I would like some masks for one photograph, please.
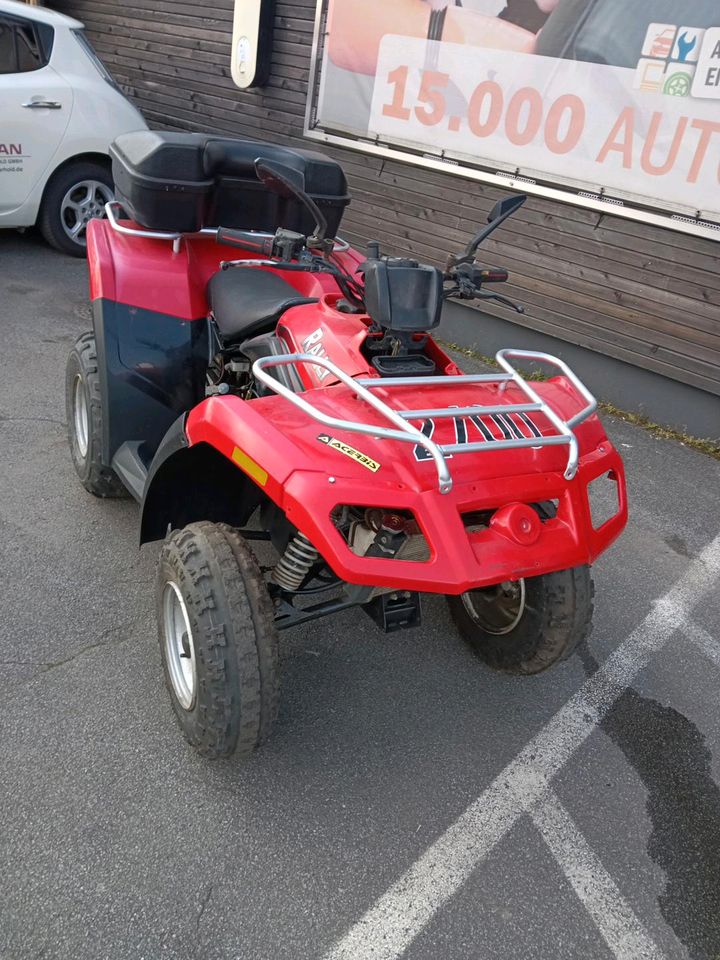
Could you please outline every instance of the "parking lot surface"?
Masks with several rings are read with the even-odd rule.
[[[155,627],[153,575],[157,544],[138,550],[137,507],[130,501],[95,501],[74,476],[65,440],[64,359],[76,336],[90,327],[85,264],[55,254],[30,235],[0,234],[0,307],[3,373],[0,383],[0,541],[2,609],[0,624],[0,863],[0,958],[110,960],[358,960],[403,957],[411,960],[720,958],[720,603],[720,463],[678,443],[656,439],[639,428],[606,417],[606,427],[627,462],[631,517],[627,533],[596,566],[595,630],[586,648],[551,672],[527,680],[493,673],[478,662],[455,634],[440,597],[426,599],[423,627],[384,638],[360,612],[347,613],[282,634],[282,699],[272,741],[249,762],[203,762],[181,740],[164,690]]]

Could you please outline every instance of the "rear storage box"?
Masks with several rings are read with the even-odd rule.
[[[338,164],[319,153],[285,148],[260,142],[189,133],[141,131],[120,136],[110,147],[116,196],[131,218],[148,229],[172,232],[193,232],[206,227],[223,227],[271,232],[282,227],[309,235],[315,225],[312,216],[295,198],[282,197],[268,190],[257,178],[254,166],[256,160],[262,158],[290,167],[304,176],[305,190],[317,203],[328,222],[328,237],[336,236],[344,208],[349,201],[345,176]]]

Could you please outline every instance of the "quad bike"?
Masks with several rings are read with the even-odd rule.
[[[588,632],[592,613],[590,565],[620,534],[627,520],[623,464],[595,415],[596,401],[563,362],[547,355],[507,349],[497,353],[498,372],[466,375],[428,333],[437,327],[445,297],[510,301],[486,287],[506,280],[506,271],[479,266],[474,257],[481,242],[525,201],[522,196],[501,200],[463,253],[450,257],[445,272],[409,258],[384,257],[372,242],[365,258],[336,237],[348,190],[340,166],[319,154],[203,135],[143,132],[118,138],[112,149],[117,196],[131,220],[119,218],[117,202],[87,230],[94,331],[80,336],[67,362],[67,404],[71,454],[83,485],[99,498],[132,494],[141,504],[140,542],[164,540],[157,568],[157,612],[163,665],[172,705],[186,739],[204,756],[248,755],[268,736],[278,702],[277,655],[279,631],[357,606],[386,633],[420,624],[422,594],[444,594],[458,631],[489,666],[532,675],[567,657]],[[617,487],[616,507],[602,524],[592,518],[588,487],[608,477]],[[552,379],[530,384],[516,369],[517,362],[540,361],[554,369]],[[272,562],[261,567],[256,556],[274,550]]]

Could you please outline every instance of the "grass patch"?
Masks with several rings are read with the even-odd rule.
[[[676,441],[720,461],[720,443],[711,439],[701,438],[667,427],[657,424],[644,414],[633,413],[621,409],[611,403],[600,401],[599,406],[603,413],[613,416],[626,422],[640,427],[659,439]],[[497,369],[498,365],[494,358],[453,343],[437,341],[445,348]],[[527,374],[523,372],[523,378],[532,381],[543,381],[548,379],[548,375],[535,371]]]
[[[441,346],[485,364],[499,370],[499,366],[494,358],[480,353],[471,349],[462,347],[458,344],[437,340]],[[538,370],[523,372],[523,378],[529,381],[541,382],[549,379],[548,375]]]
[[[599,405],[603,412],[629,423],[639,426],[658,438],[676,441],[705,454],[720,461],[720,443],[708,438],[701,438],[667,427],[657,424],[645,415],[625,411],[608,402],[600,401]]]

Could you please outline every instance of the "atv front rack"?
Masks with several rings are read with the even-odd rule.
[[[506,349],[496,353],[496,360],[505,373],[434,377],[352,378],[325,357],[302,353],[259,358],[253,365],[253,373],[260,382],[295,405],[313,419],[327,427],[420,445],[428,452],[436,465],[440,493],[447,494],[453,488],[446,458],[451,455],[506,449],[529,448],[556,445],[568,445],[568,459],[564,475],[568,481],[576,475],[579,453],[574,428],[594,413],[598,403],[585,386],[562,360],[545,353]],[[390,428],[367,423],[339,419],[321,412],[300,394],[295,393],[267,372],[266,368],[297,364],[307,364],[325,369],[383,416],[391,424]],[[484,442],[439,445],[408,421],[475,416],[479,417],[513,413],[525,414],[535,411],[544,415],[557,432],[551,435],[497,440],[491,444]],[[373,394],[374,389],[391,390],[395,387],[420,386],[455,386],[475,383],[498,383],[502,393],[510,383],[515,384],[527,399],[525,403],[412,410],[397,410]],[[556,367],[574,387],[586,403],[570,420],[563,420],[537,393],[510,362],[509,358],[536,361]]]

